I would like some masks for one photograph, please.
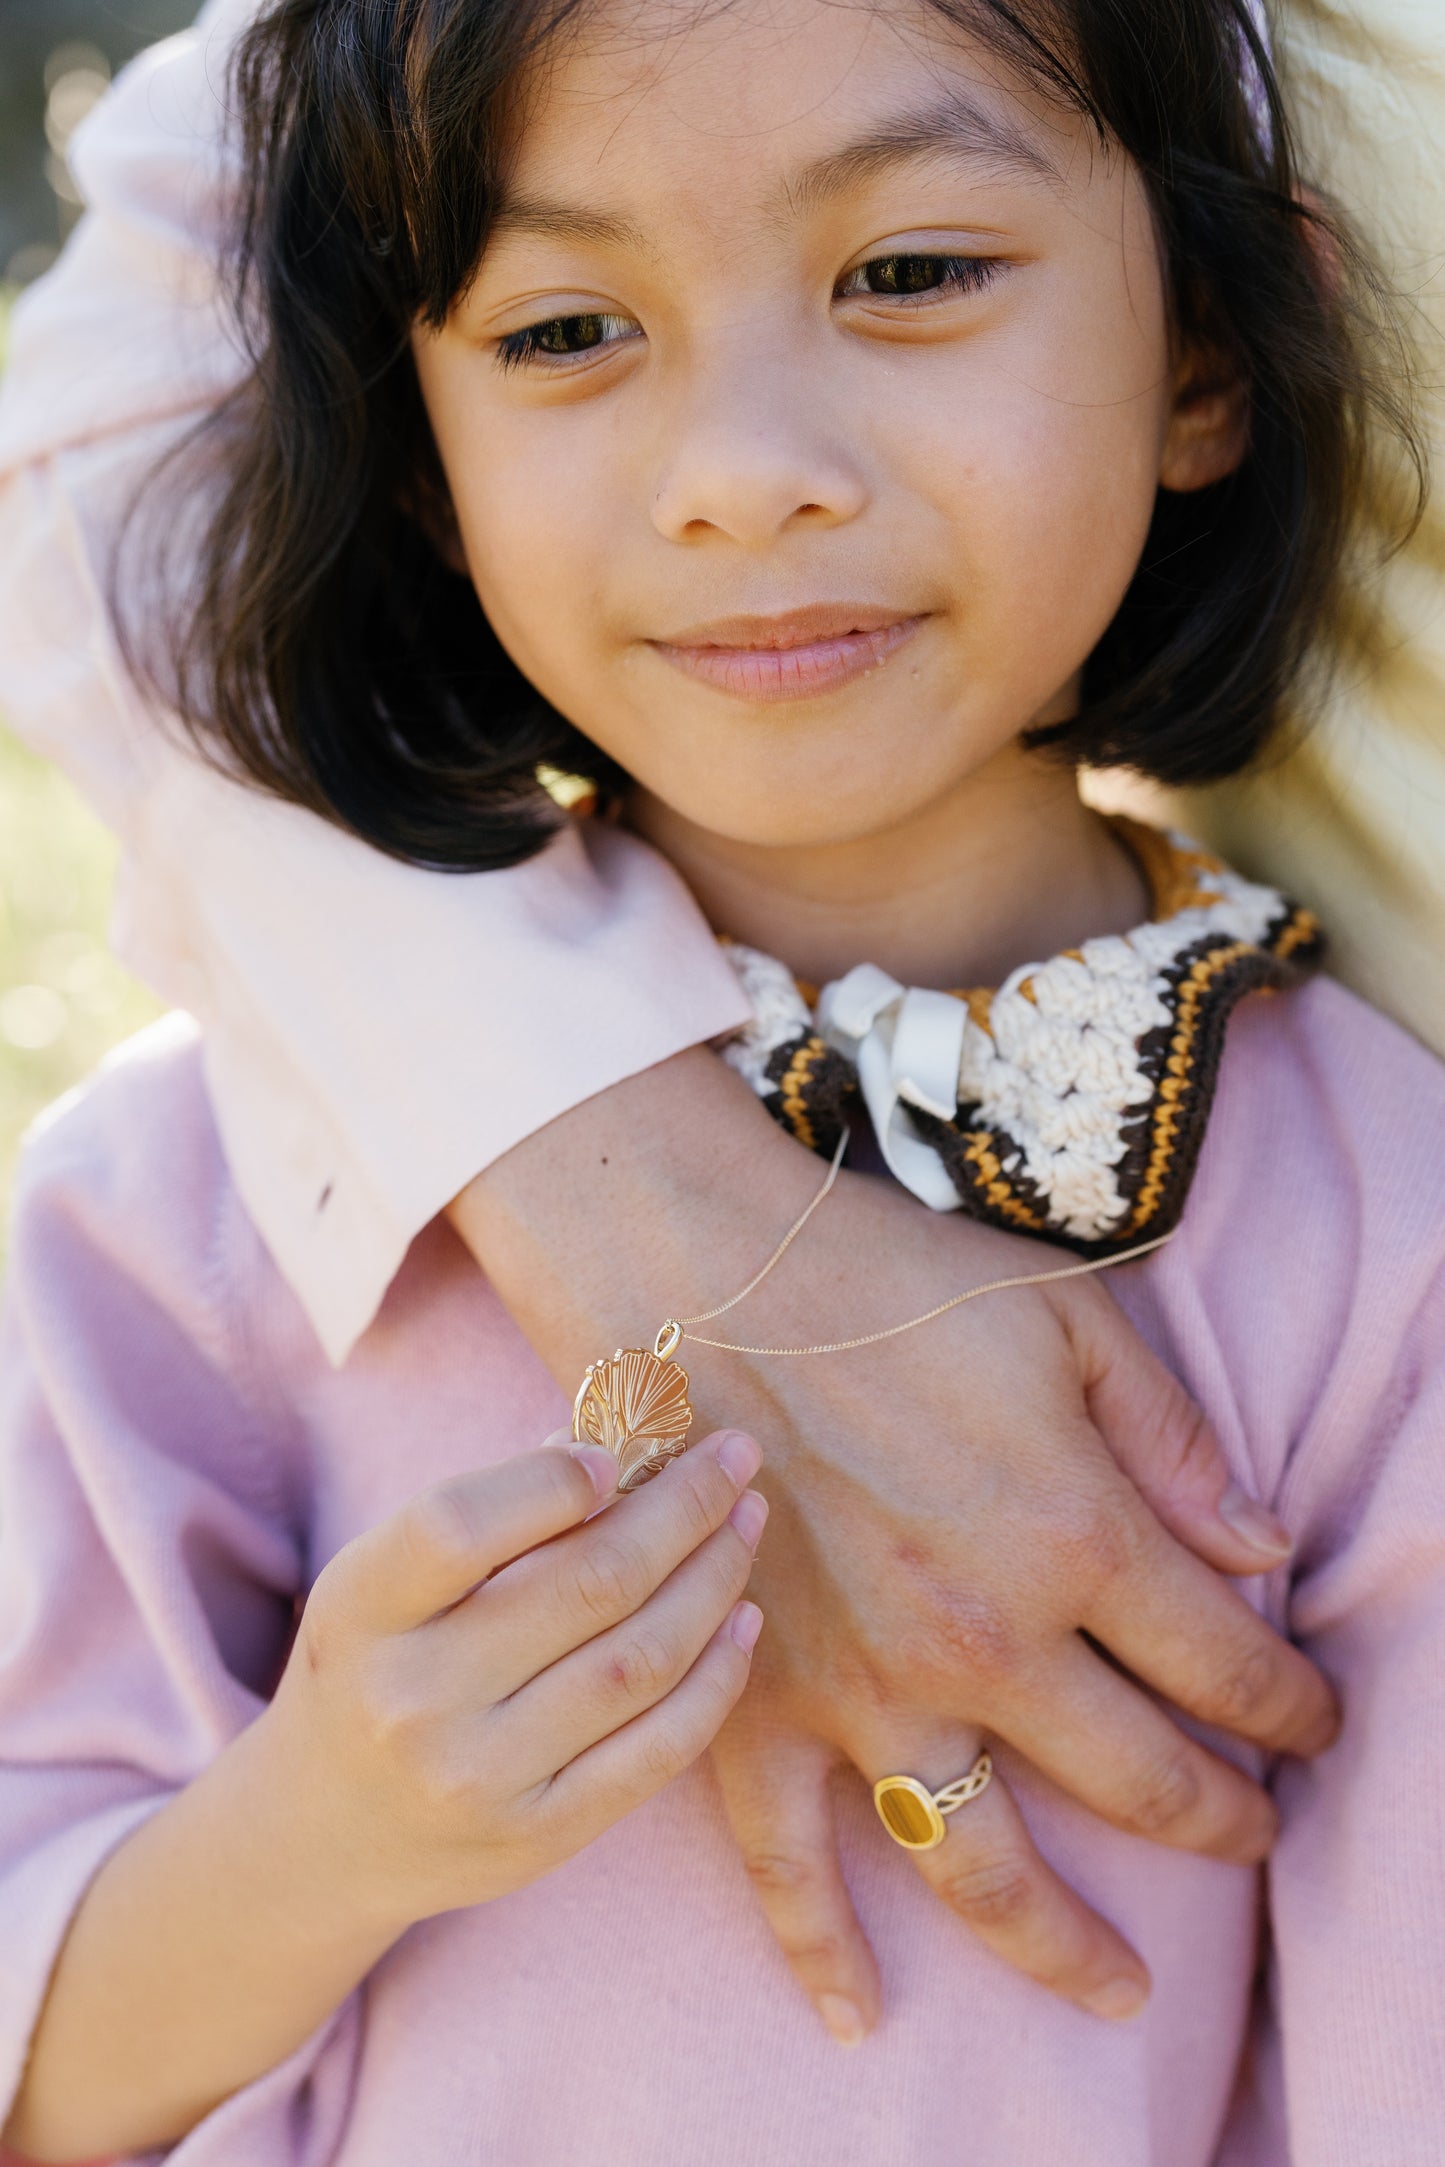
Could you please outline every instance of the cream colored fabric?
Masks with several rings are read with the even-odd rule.
[[[1445,0],[1290,0],[1270,10],[1280,71],[1300,129],[1310,178],[1342,200],[1380,253],[1393,283],[1406,297],[1421,356],[1423,412],[1440,486],[1415,538],[1383,574],[1380,602],[1388,649],[1367,675],[1348,667],[1295,753],[1254,778],[1183,796],[1169,806],[1171,816],[1212,842],[1240,869],[1283,886],[1319,911],[1330,934],[1330,968],[1445,1056]]]

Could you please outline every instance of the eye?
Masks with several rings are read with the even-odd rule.
[[[978,256],[917,253],[895,253],[871,258],[846,274],[835,290],[835,298],[893,298],[909,302],[946,300],[968,292],[981,291],[994,281],[1005,266],[997,259]]]
[[[497,360],[503,371],[531,364],[544,366],[563,364],[578,356],[594,353],[641,335],[638,325],[630,317],[599,312],[585,312],[550,318],[503,336],[497,343]]]

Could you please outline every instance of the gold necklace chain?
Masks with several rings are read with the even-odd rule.
[[[712,1309],[688,1317],[668,1319],[658,1333],[654,1353],[661,1360],[672,1357],[685,1335],[710,1348],[756,1356],[794,1357],[831,1354],[869,1346],[913,1330],[970,1301],[995,1292],[1081,1277],[1141,1257],[1171,1241],[1176,1229],[1127,1250],[1061,1268],[999,1279],[965,1290],[917,1316],[873,1332],[840,1341],[800,1346],[757,1346],[716,1340],[691,1330],[694,1325],[711,1321],[737,1306],[764,1281],[834,1186],[851,1134],[845,1126],[823,1184],[761,1269],[737,1294]]]
[[[834,1187],[851,1134],[850,1129],[845,1125],[822,1185],[758,1272],[737,1294],[710,1310],[670,1321],[684,1327],[713,1320],[740,1304],[770,1273]]]
[[[612,1357],[588,1366],[573,1407],[573,1438],[612,1450],[619,1463],[618,1491],[633,1490],[685,1450],[694,1412],[688,1399],[689,1375],[674,1358],[687,1330],[725,1314],[749,1296],[769,1275],[834,1186],[850,1137],[845,1127],[823,1184],[759,1270],[737,1294],[710,1310],[685,1318],[670,1318],[660,1327],[651,1354],[642,1348],[618,1348]],[[716,1340],[694,1332],[699,1345],[747,1355],[795,1357],[832,1354],[870,1346],[912,1330],[981,1295],[1081,1276],[1144,1255],[1173,1237],[1167,1234],[1118,1254],[1060,1268],[999,1279],[963,1291],[918,1316],[854,1338],[805,1346],[759,1346]]]

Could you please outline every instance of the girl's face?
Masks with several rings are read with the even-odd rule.
[[[736,0],[710,11],[661,0],[612,0],[555,41],[528,94],[506,197],[474,285],[441,332],[417,334],[416,359],[472,579],[496,634],[546,697],[668,807],[698,826],[743,843],[827,845],[897,827],[1007,753],[1026,726],[1071,712],[1083,663],[1116,611],[1140,557],[1158,482],[1195,487],[1225,472],[1240,450],[1229,402],[1188,386],[1172,355],[1159,257],[1143,184],[1122,156],[1105,156],[1081,120],[1019,90],[989,57],[924,8],[803,0]]]

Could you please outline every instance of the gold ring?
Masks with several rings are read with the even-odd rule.
[[[990,1752],[982,1750],[965,1776],[932,1793],[921,1781],[907,1775],[889,1775],[878,1780],[873,1787],[873,1803],[889,1835],[899,1846],[914,1851],[930,1850],[942,1842],[947,1832],[945,1817],[980,1796],[991,1780],[993,1768]]]

